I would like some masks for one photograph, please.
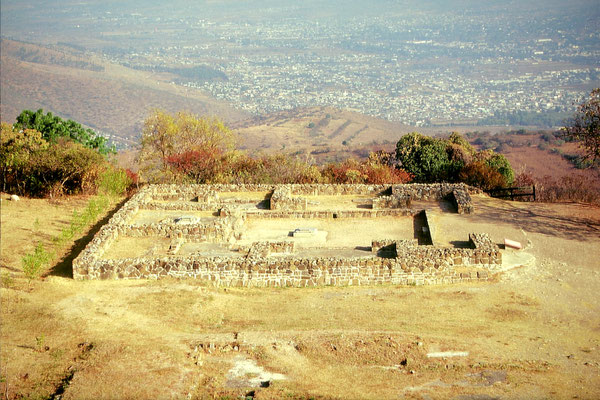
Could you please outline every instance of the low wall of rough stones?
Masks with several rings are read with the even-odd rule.
[[[497,245],[493,243],[487,234],[477,234],[478,248],[476,244],[473,249],[457,248],[450,248],[431,246],[419,246],[415,240],[406,240],[396,241],[396,257],[403,266],[409,268],[433,268],[438,269],[442,268],[472,267],[483,266],[489,268],[494,269],[502,264],[502,255]]]
[[[164,236],[187,241],[228,241],[246,217],[265,218],[334,218],[375,217],[389,215],[414,215],[415,210],[397,209],[333,211],[279,210],[243,211],[233,206],[222,206],[221,217],[213,223],[184,225],[168,224],[131,225],[131,220],[137,211],[166,200],[192,202],[198,198],[198,205],[208,203],[213,207],[220,207],[218,192],[252,191],[275,192],[278,188],[273,185],[154,185],[143,188],[115,214],[73,262],[74,279],[121,279],[158,278],[166,276],[200,278],[216,285],[237,286],[279,286],[354,285],[389,283],[396,284],[416,284],[449,283],[486,278],[501,262],[501,254],[497,246],[483,233],[469,236],[474,249],[439,248],[432,246],[417,246],[414,240],[394,241],[387,239],[374,243],[375,253],[385,247],[396,252],[391,258],[372,256],[354,258],[301,258],[293,256],[294,247],[290,242],[254,244],[246,254],[241,253],[239,257],[168,256],[152,258],[102,259],[104,252],[120,235],[133,236]],[[462,185],[290,185],[285,190],[285,195],[314,195],[355,194],[379,196],[391,194],[416,200],[439,200],[452,194],[460,204],[470,200],[469,188]],[[289,255],[272,257],[273,253],[284,253]]]
[[[341,285],[400,284],[418,284],[451,283],[488,278],[495,265],[486,263],[490,258],[485,252],[470,254],[467,249],[458,249],[422,248],[430,246],[419,246],[416,253],[413,248],[405,253],[401,252],[397,258],[368,257],[354,258],[305,258],[283,257],[269,258],[256,253],[253,257],[204,257],[198,256],[124,259],[118,260],[98,260],[83,270],[78,268],[77,279],[135,279],[146,278],[157,279],[162,277],[197,278],[222,286],[292,286]],[[457,267],[477,267],[460,272]]]
[[[228,242],[235,233],[235,221],[231,218],[220,218],[209,222],[205,222],[182,225],[174,223],[156,223],[140,225],[121,225],[116,228],[119,235],[131,237],[141,237],[152,236],[184,239],[189,242],[200,242],[217,243]]]
[[[392,195],[388,196],[381,196],[373,198],[372,203],[372,209],[386,209],[393,208],[391,209],[404,208],[411,208],[411,197],[408,195]]]
[[[218,196],[218,192],[271,192],[271,210],[306,210],[306,200],[292,196],[313,195],[373,195],[374,208],[401,208],[410,207],[410,200],[423,200],[436,201],[449,198],[457,207],[459,213],[469,213],[473,211],[469,192],[479,192],[476,188],[470,187],[464,184],[449,184],[443,183],[438,184],[377,185],[353,184],[336,185],[332,184],[298,184],[282,185],[248,184],[235,185],[231,184],[203,185],[157,185],[147,186],[145,191],[147,198],[142,202],[141,209],[187,210],[202,210],[213,209],[215,205],[224,203]],[[249,203],[253,201],[240,200],[239,203]],[[164,203],[169,200],[176,203]]]
[[[168,184],[148,185],[143,188],[145,194],[155,200],[181,200],[192,201],[203,196],[217,195],[221,192],[272,192],[279,187],[289,187],[293,195],[386,195],[394,194],[410,195],[413,199],[428,200],[440,200],[456,189],[466,190],[470,192],[480,192],[479,190],[464,184],[436,183],[434,184],[405,184],[383,185],[355,184],[291,184],[287,185],[255,184],[216,184],[212,185],[192,184],[186,185]]]
[[[469,214],[473,212],[472,200],[469,192],[479,192],[479,190],[464,184],[448,184],[443,183],[439,184],[424,184],[392,185],[392,196],[400,199],[408,197],[410,199],[415,200],[438,201],[443,199],[447,199],[453,202],[456,207],[459,214]]]
[[[272,195],[270,199],[270,210],[284,210],[288,211],[305,210],[307,209],[307,202],[306,198],[298,197],[293,197],[291,187],[288,185],[282,185],[274,190]]]
[[[272,254],[292,254],[295,250],[295,243],[291,241],[262,241],[258,242],[255,242],[245,250],[246,252],[246,258],[250,259],[254,259],[258,257],[266,257]]]

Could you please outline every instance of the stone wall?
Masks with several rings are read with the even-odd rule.
[[[273,254],[290,254],[294,253],[295,249],[295,243],[291,241],[262,241],[260,242],[254,242],[247,250],[247,258],[255,259],[261,257],[266,257]]]
[[[376,197],[372,199],[372,209],[386,209],[407,208],[411,207],[411,195],[402,195],[398,194],[396,195],[386,196],[382,196]]]
[[[479,192],[479,190],[464,184],[450,184],[443,183],[439,184],[422,184],[392,185],[392,196],[400,198],[408,197],[409,199],[416,200],[437,201],[445,199],[452,201],[457,208],[458,214],[469,214],[473,212],[472,200],[469,192]]]
[[[391,185],[378,185],[356,184],[293,184],[289,186],[293,195],[371,195],[375,196],[382,195],[386,192],[390,192]]]
[[[235,185],[231,184],[203,185],[152,185],[144,188],[146,197],[139,207],[143,209],[186,210],[205,210],[229,203],[249,203],[249,200],[220,200],[218,192],[271,192],[271,210],[303,210],[307,209],[306,200],[296,196],[319,195],[370,195],[374,197],[373,204],[373,209],[400,208],[410,208],[410,200],[420,200],[437,201],[448,198],[456,204],[459,213],[469,213],[473,211],[470,192],[479,192],[476,188],[470,187],[464,184],[453,184],[441,183],[434,184],[380,185],[350,184],[339,185],[329,184],[300,184],[282,185],[248,184]],[[176,203],[164,203],[164,201],[173,201]]]
[[[173,238],[182,238],[189,242],[201,242],[218,243],[222,242],[227,243],[234,235],[235,225],[240,223],[232,218],[220,218],[213,221],[207,222],[194,223],[182,225],[175,223],[157,223],[138,225],[120,225],[116,227],[116,231],[120,235],[131,237],[142,237],[151,236]],[[237,227],[241,229],[241,224]]]
[[[476,249],[450,248],[431,246],[415,246],[415,242],[399,241],[396,244],[397,259],[404,268],[431,268],[438,269],[464,267],[484,267],[485,270],[493,270],[498,268],[502,263],[502,257],[498,247],[491,249]]]
[[[222,286],[295,286],[338,285],[404,284],[420,284],[451,283],[488,278],[493,266],[485,263],[491,259],[483,254],[475,256],[468,253],[469,249],[452,249],[430,248],[423,246],[412,247],[410,251],[397,243],[398,258],[367,257],[355,258],[318,258],[270,257],[258,249],[249,257],[204,257],[198,256],[124,259],[120,260],[98,260],[88,265],[84,275],[79,269],[75,279],[133,279],[148,278],[155,279],[168,276],[182,278],[197,278]],[[476,267],[461,272],[457,267]]]
[[[306,198],[292,196],[292,189],[290,185],[281,185],[274,190],[272,195],[270,199],[270,210],[284,210],[288,211],[305,210],[307,209],[307,202]]]
[[[215,210],[215,204],[200,203],[189,201],[180,201],[166,202],[168,203],[157,201],[148,201],[144,202],[140,205],[140,209],[149,210],[163,210],[167,211],[171,210],[173,211],[177,210],[182,211],[200,211]]]
[[[452,192],[450,198],[453,202],[457,208],[458,214],[471,214],[473,211],[473,206],[471,197],[467,188],[465,187],[456,187]]]
[[[391,194],[398,199],[439,200],[453,195],[464,211],[471,209],[468,186],[439,184],[435,185],[288,185],[282,188],[271,185],[157,185],[144,187],[117,212],[73,262],[73,275],[75,279],[120,279],[159,278],[164,276],[200,278],[216,285],[237,286],[309,286],[325,284],[334,285],[450,283],[478,279],[487,279],[489,272],[495,270],[502,261],[499,249],[486,234],[471,234],[470,239],[473,249],[440,248],[433,246],[418,246],[416,240],[385,240],[373,241],[371,255],[357,258],[303,258],[294,256],[294,242],[259,242],[234,257],[205,257],[198,255],[184,257],[173,255],[184,241],[225,242],[238,238],[246,218],[375,218],[383,216],[413,215],[420,211],[406,208],[390,208],[369,210],[309,211],[296,204],[286,205],[286,201],[302,195],[371,195],[375,198]],[[132,225],[131,220],[139,210],[157,206],[160,202],[169,199],[176,201],[174,208],[185,211],[188,204],[220,210],[221,217],[213,221],[183,225],[169,222],[143,225]],[[120,235],[171,237],[173,250],[168,256],[153,258],[101,259],[105,251]],[[220,191],[235,192],[272,191],[275,198],[275,210],[249,210],[226,204],[217,197]],[[383,249],[387,257],[377,257]],[[285,209],[277,209],[278,200],[280,205]]]
[[[393,257],[396,257],[396,239],[377,239],[372,241],[371,250],[372,254],[377,254],[381,252],[381,251],[393,253]]]
[[[156,200],[201,201],[203,198],[210,197],[211,193],[232,192],[271,192],[275,189],[276,185],[253,184],[217,184],[213,185],[191,184],[186,185],[166,184],[158,185],[146,185],[143,189],[149,198]]]
[[[491,251],[498,251],[499,249],[497,245],[493,242],[487,233],[470,233],[469,236],[469,241],[473,248],[480,250]]]
[[[451,193],[455,185],[447,184],[411,184],[407,185],[392,185],[392,196],[408,197],[414,200],[438,201],[444,199],[447,195]]]

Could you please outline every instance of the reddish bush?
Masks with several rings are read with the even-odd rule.
[[[488,165],[483,161],[476,161],[469,164],[463,168],[459,175],[460,181],[472,186],[478,187],[484,190],[506,187],[506,180],[499,172]]]
[[[550,176],[546,176],[542,179],[536,181],[536,196],[538,201],[549,202],[560,202],[571,201],[600,204],[600,189],[597,183],[591,179],[583,175],[562,176],[558,181]]]
[[[128,178],[132,183],[132,185],[133,185],[137,186],[139,183],[139,175],[128,168],[125,171]]]
[[[130,184],[127,189],[127,195],[130,196],[138,189],[139,185],[139,175],[131,170],[126,168],[125,172]]]
[[[199,150],[187,151],[169,156],[165,161],[168,166],[175,170],[177,180],[191,181],[195,183],[213,183],[216,177],[220,176],[224,165],[222,157],[221,151],[217,149],[205,150]]]
[[[360,172],[361,166],[355,159],[349,159],[340,163],[332,163],[325,165],[322,169],[322,176],[326,183],[346,184],[349,183],[364,183],[366,176]]]
[[[346,184],[353,183],[392,184],[397,184],[410,182],[412,177],[409,173],[390,164],[384,153],[372,153],[366,161],[360,162],[350,159],[340,163],[330,163],[323,168],[322,173],[324,180],[328,183]]]
[[[243,153],[237,152],[222,153],[214,150],[210,151],[195,150],[180,153],[167,157],[165,161],[172,173],[174,181],[183,182],[206,183],[257,183],[272,184],[295,183],[358,183],[391,184],[405,183],[411,180],[411,175],[404,171],[393,166],[387,154],[381,153],[372,153],[368,160],[360,162],[352,159],[346,160],[340,163],[331,163],[321,168],[292,156],[281,154],[264,156],[257,158],[250,157]]]
[[[524,171],[519,173],[518,173],[516,177],[515,178],[514,185],[518,187],[530,186],[535,185],[535,181],[534,177],[529,173]]]
[[[412,176],[404,170],[396,168],[392,166],[376,165],[366,165],[365,170],[366,179],[365,183],[378,184],[401,184],[410,182],[412,180]]]

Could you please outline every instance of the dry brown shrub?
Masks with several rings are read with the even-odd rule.
[[[600,204],[600,189],[597,182],[586,176],[578,174],[574,174],[569,176],[565,176],[557,180],[553,177],[547,176],[535,182],[537,200],[545,202],[563,202],[568,201],[581,202],[595,204]]]

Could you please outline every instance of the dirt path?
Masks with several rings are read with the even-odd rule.
[[[506,237],[521,241],[527,247],[522,251],[504,250],[504,260],[520,265],[497,276],[494,281],[442,286],[416,287],[391,286],[252,289],[212,288],[201,282],[179,280],[80,282],[54,275],[29,286],[17,277],[9,285],[3,278],[1,348],[3,389],[10,397],[51,394],[64,378],[72,375],[62,398],[227,398],[236,398],[253,392],[255,398],[340,398],[361,399],[404,398],[426,399],[525,398],[600,398],[600,213],[597,208],[579,205],[549,205],[506,202],[476,197],[477,214],[465,218],[465,227],[457,226],[454,231],[478,229],[489,231],[496,242]],[[18,270],[18,253],[37,237],[25,212],[40,202],[2,207],[2,243],[3,277]],[[54,205],[48,208],[46,226],[60,228],[61,217],[71,205]],[[232,371],[241,362],[250,366],[242,378]],[[469,353],[461,356],[427,357],[434,352]],[[5,233],[7,226],[13,231],[9,240]],[[81,347],[90,348],[83,357]]]

